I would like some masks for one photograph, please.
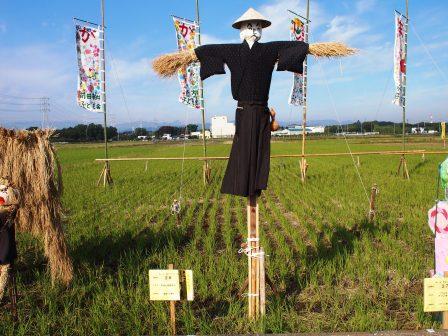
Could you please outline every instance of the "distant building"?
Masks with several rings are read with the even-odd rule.
[[[214,116],[211,120],[211,134],[213,138],[230,138],[234,136],[235,132],[235,126],[233,123],[229,123],[227,117],[225,116]]]
[[[292,125],[282,130],[272,132],[270,133],[274,136],[298,136],[302,135],[303,130],[301,125]],[[325,132],[325,126],[309,126],[305,128],[305,133],[308,134],[320,134]]]
[[[190,133],[190,137],[194,138],[198,137],[197,138],[201,139],[203,138],[202,131],[195,131],[197,132],[192,132]],[[206,139],[210,139],[211,137],[211,132],[207,130],[205,130],[205,135]]]
[[[171,134],[162,134],[164,135],[160,138],[163,140],[172,140],[172,138]]]
[[[424,127],[412,127],[411,129],[411,133],[414,134],[424,134],[428,133],[425,129]]]

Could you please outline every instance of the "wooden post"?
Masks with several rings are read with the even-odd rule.
[[[443,313],[442,311],[442,328],[443,330],[447,330],[448,328],[448,311],[444,311]],[[448,271],[445,271],[444,273],[444,277],[448,277]]]
[[[265,255],[264,250],[261,246],[260,248],[259,265],[259,275],[260,283],[259,288],[260,308],[260,315],[261,317],[265,316],[266,310],[266,300],[265,287],[266,289],[265,282]]]
[[[360,162],[360,158],[361,157],[357,156],[357,166],[360,167],[361,166]]]
[[[248,203],[247,210],[248,220],[247,224],[248,228],[248,246],[249,250],[248,257],[248,272],[249,276],[248,287],[248,304],[249,302],[248,314],[249,318],[256,319],[259,315],[259,257],[258,253],[259,251],[259,212],[257,200],[257,196],[248,196]]]
[[[374,220],[376,213],[375,203],[377,194],[378,194],[378,188],[376,184],[374,184],[371,189],[370,202],[369,212],[368,214],[369,222],[371,222]]]
[[[175,301],[170,301],[169,306],[170,304],[170,323],[172,335],[176,335],[176,328],[175,309]],[[167,268],[171,270],[174,269],[174,265],[173,264],[169,264]]]
[[[147,172],[148,168],[148,161],[146,161],[145,166],[145,172]]]

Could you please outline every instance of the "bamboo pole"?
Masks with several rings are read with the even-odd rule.
[[[207,158],[207,147],[205,127],[206,127],[205,118],[205,106],[204,95],[203,82],[200,78],[199,83],[199,97],[201,106],[202,124],[203,149],[204,162],[203,167],[203,181],[204,185],[208,184],[210,180],[210,173],[211,175],[210,169]],[[198,26],[198,44],[201,45],[200,21],[199,4],[199,0],[196,0],[196,22]]]
[[[169,302],[170,308],[170,327],[172,334],[172,335],[176,335],[176,328],[175,309],[175,301],[171,301]],[[168,267],[169,270],[173,270],[174,269],[174,265],[173,264],[169,264]]]
[[[367,151],[363,152],[341,153],[315,153],[305,154],[304,157],[330,157],[347,156],[356,155],[360,156],[373,155],[404,155],[402,154],[411,155],[448,155],[448,151],[434,151],[416,150],[403,152],[401,151]],[[165,161],[188,160],[196,160],[200,161],[206,159],[202,157],[142,157],[140,158],[109,158],[108,161],[118,161],[116,162],[125,161],[160,161],[167,160]],[[298,154],[281,154],[277,155],[272,155],[269,157],[273,159],[288,158],[300,158],[304,155]],[[218,160],[227,160],[230,158],[226,156],[217,156],[215,157],[207,157],[207,161]],[[104,162],[106,159],[95,159],[96,162]]]
[[[104,134],[105,156],[105,160],[103,186],[111,184],[112,180],[110,171],[110,167],[108,159],[108,149],[107,126],[107,115],[106,92],[106,78],[105,45],[105,5],[104,0],[101,0],[101,4],[102,30],[103,34],[102,35],[102,39],[100,39],[101,45],[101,51],[102,55],[101,64],[102,89],[103,101],[102,101],[104,113]]]
[[[260,305],[259,303],[260,309],[260,317],[261,317],[265,316],[266,312],[266,296],[265,287],[266,289],[265,280],[266,280],[265,275],[265,254],[264,249],[260,247],[259,268],[259,278],[260,280],[259,291]]]
[[[408,0],[406,0],[406,24],[404,36],[405,41],[404,48],[404,56],[405,70],[403,74],[402,93],[403,104],[402,109],[402,148],[404,153],[406,150],[405,136],[406,122],[406,107],[407,103],[406,98],[407,69],[407,61],[408,39],[408,30],[409,24],[408,7]],[[401,158],[398,170],[398,174],[400,173],[400,169],[403,169],[403,176],[405,179],[409,179],[409,173],[407,169],[405,154],[403,154]]]
[[[258,264],[259,262],[258,254],[259,250],[259,226],[258,209],[257,196],[249,196],[248,199],[247,212],[248,246],[249,250],[248,257],[248,279],[249,277],[248,286],[248,313],[249,319],[257,319],[259,316],[259,283],[260,285],[259,277],[260,273]]]
[[[303,68],[303,100],[302,123],[302,155],[305,155],[306,131],[307,108],[308,108],[307,98],[308,76],[308,67],[307,56],[304,61]],[[304,39],[307,44],[309,40],[309,26],[310,6],[310,2],[311,1],[307,0],[307,5],[306,18]],[[301,171],[301,180],[304,184],[306,177],[307,165],[306,158],[302,156],[300,165]]]

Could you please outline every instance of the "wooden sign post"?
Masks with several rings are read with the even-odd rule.
[[[149,276],[150,298],[151,301],[169,301],[170,313],[170,328],[172,335],[176,335],[176,316],[175,305],[176,301],[180,301],[181,297],[189,301],[194,301],[193,282],[193,274],[191,270],[174,270],[174,264],[169,264],[167,270],[149,270]]]
[[[424,312],[442,312],[442,329],[448,329],[448,272],[444,272],[444,278],[440,277],[424,278]]]

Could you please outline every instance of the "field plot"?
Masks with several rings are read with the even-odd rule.
[[[149,301],[148,268],[164,268],[171,262],[178,268],[193,269],[195,276],[195,302],[177,304],[178,334],[189,334],[265,332],[370,331],[392,329],[419,329],[439,326],[436,318],[423,312],[422,282],[433,262],[431,233],[426,223],[427,210],[434,204],[437,164],[444,159],[444,155],[408,156],[408,163],[411,179],[407,181],[395,176],[399,161],[399,156],[362,156],[359,171],[368,194],[373,183],[379,185],[378,216],[374,224],[367,223],[368,200],[350,157],[307,159],[310,166],[306,185],[300,183],[299,159],[272,159],[269,189],[260,199],[261,244],[267,251],[267,272],[279,290],[278,296],[268,290],[266,319],[256,324],[247,323],[247,298],[237,296],[247,274],[247,258],[236,253],[246,234],[245,199],[221,195],[219,190],[226,163],[221,161],[212,162],[212,182],[207,188],[202,185],[202,163],[186,161],[182,173],[182,162],[149,162],[147,172],[144,162],[112,162],[113,188],[95,187],[102,166],[93,160],[103,156],[101,145],[59,145],[58,150],[64,171],[66,222],[67,238],[75,269],[75,278],[71,287],[51,286],[40,244],[26,235],[19,235],[18,283],[20,296],[18,304],[21,323],[14,328],[7,309],[0,309],[0,334],[58,334],[75,335],[98,334],[168,334],[168,303]],[[179,144],[149,144],[143,145],[113,144],[111,150],[111,157],[182,156],[183,147]],[[349,139],[352,150],[401,150],[400,139]],[[348,149],[342,139],[310,140],[307,152],[344,152]],[[299,153],[299,142],[273,142],[273,154]],[[407,149],[441,150],[440,144],[427,138],[424,143],[414,140],[408,144]],[[183,179],[181,220],[178,224],[169,210],[173,200],[178,198]],[[211,143],[208,155],[227,155],[230,147],[228,143]],[[186,145],[186,156],[202,155],[200,141]]]

